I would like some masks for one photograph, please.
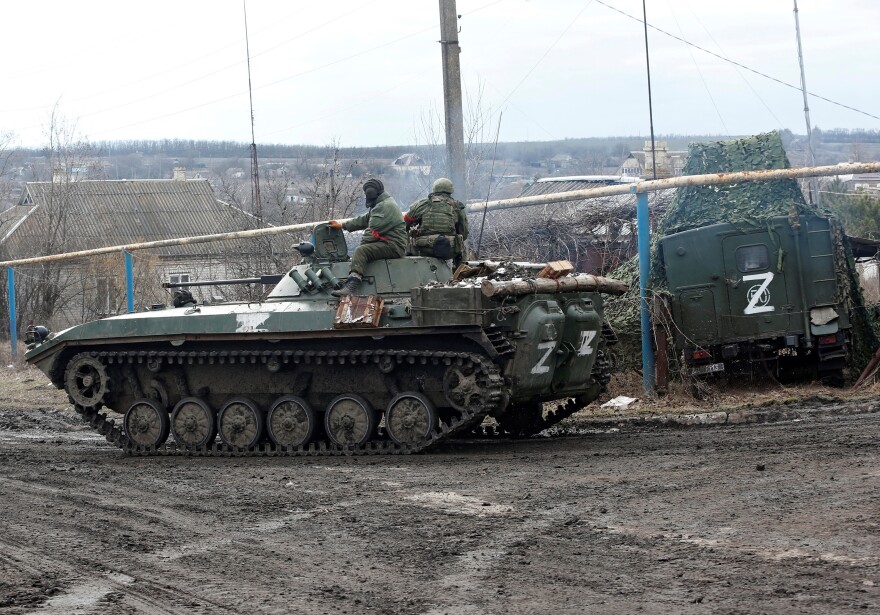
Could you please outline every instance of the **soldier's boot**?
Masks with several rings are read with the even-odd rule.
[[[356,293],[362,281],[362,277],[355,273],[351,273],[344,284],[340,289],[332,291],[331,295],[338,297],[348,296]]]

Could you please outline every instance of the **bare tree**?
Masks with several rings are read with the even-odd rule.
[[[15,153],[13,147],[13,133],[5,132],[0,134],[0,210],[5,209],[5,205],[11,202],[13,186],[13,184],[9,175],[14,158]]]
[[[464,126],[465,158],[467,193],[471,199],[479,199],[497,187],[497,179],[490,176],[502,174],[504,169],[497,168],[492,172],[492,154],[497,124],[492,124],[496,115],[485,103],[485,86],[481,79],[474,91],[465,90]],[[422,195],[429,190],[434,178],[450,175],[446,157],[444,123],[443,115],[433,106],[421,115],[414,137],[431,169],[429,173],[422,178]]]
[[[354,214],[362,197],[361,182],[352,172],[358,161],[344,159],[341,154],[341,148],[338,140],[333,140],[327,147],[321,160],[314,164],[306,163],[307,170],[301,189],[307,201],[292,208],[289,219],[294,223],[349,217]]]
[[[34,237],[32,247],[33,255],[44,255],[69,251],[72,236],[69,230],[73,222],[70,218],[71,202],[74,182],[78,179],[89,178],[100,171],[90,159],[91,149],[87,142],[78,135],[76,124],[65,119],[56,105],[52,112],[47,130],[47,143],[44,153],[47,161],[48,187],[43,205],[40,209],[40,234]],[[17,291],[17,300],[21,313],[28,316],[22,320],[21,327],[30,322],[50,322],[55,314],[63,311],[76,294],[67,291],[76,285],[76,279],[67,274],[64,264],[45,263],[27,268]]]

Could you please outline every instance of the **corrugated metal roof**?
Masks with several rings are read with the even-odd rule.
[[[581,176],[579,177],[563,177],[546,180],[542,179],[531,184],[524,189],[520,196],[524,197],[590,189],[625,183],[632,183],[632,179],[615,176]],[[551,205],[553,209],[561,208],[568,211],[585,209],[592,210],[615,208],[631,203],[634,207],[635,199],[634,195],[620,195],[616,196],[577,200]],[[535,211],[545,211],[548,206],[536,206]],[[524,208],[526,212],[531,211],[532,207]]]
[[[10,234],[14,232],[25,218],[32,208],[25,206],[15,206],[0,213],[0,244],[2,244]]]
[[[602,185],[610,185],[622,183],[634,183],[640,181],[636,178],[617,175],[580,175],[582,176],[548,177],[538,179],[536,183],[561,182],[579,182],[589,184],[585,188],[595,184]]]
[[[49,250],[49,254],[146,241],[150,241],[241,230],[255,227],[255,219],[248,214],[216,199],[207,180],[113,180],[109,181],[43,182],[28,182],[20,202],[33,206],[20,205],[0,214],[0,222],[5,223],[4,215],[15,210],[9,217],[26,217],[15,229],[2,239],[9,258],[35,257],[45,243],[45,233],[50,224],[50,212],[63,212],[64,223],[63,244]],[[160,248],[152,252],[165,256],[180,255],[192,256],[215,255],[235,250],[247,252],[247,239]]]

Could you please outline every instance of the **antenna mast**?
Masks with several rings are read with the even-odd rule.
[[[248,31],[246,9],[246,0],[243,0],[246,50],[247,58],[248,81],[252,142],[250,146],[251,154],[252,188],[252,204],[253,212],[257,219],[260,226],[262,225],[262,211],[260,191],[257,150],[255,142],[253,102],[252,93],[250,61]]]
[[[809,111],[807,91],[805,80],[805,74],[799,20],[799,14],[797,4],[797,0],[794,0],[794,14],[796,27],[796,31],[802,91],[804,103],[804,109],[807,133],[808,161],[809,166],[815,167],[815,158],[812,144],[811,123]],[[809,180],[809,194],[811,203],[815,202],[814,195],[818,198],[817,181],[816,177]]]

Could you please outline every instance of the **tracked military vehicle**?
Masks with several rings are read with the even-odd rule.
[[[615,337],[603,319],[601,290],[621,293],[625,286],[607,279],[581,275],[552,280],[523,280],[450,283],[452,272],[445,261],[428,257],[410,257],[370,262],[358,296],[339,299],[330,294],[349,275],[349,259],[343,232],[318,224],[309,243],[299,245],[304,262],[290,269],[262,302],[197,305],[194,301],[93,321],[50,335],[42,326],[31,329],[26,360],[46,373],[54,385],[66,391],[79,414],[97,431],[128,453],[247,454],[303,455],[417,452],[453,435],[472,433],[488,417],[494,417],[495,433],[520,436],[534,434],[595,400],[610,378],[603,350]],[[543,401],[568,400],[545,417]],[[121,424],[100,411],[104,407],[122,415]]]

